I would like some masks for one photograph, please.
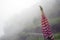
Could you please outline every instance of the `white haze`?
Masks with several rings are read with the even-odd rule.
[[[9,37],[9,35],[13,35],[13,34],[21,32],[26,26],[24,25],[27,24],[29,22],[31,25],[33,20],[36,16],[37,17],[41,15],[39,14],[40,12],[39,7],[37,6],[42,5],[44,9],[44,12],[46,10],[46,15],[49,15],[49,11],[48,13],[47,11],[53,10],[51,9],[55,9],[51,7],[55,7],[53,6],[57,3],[56,2],[55,0],[0,0],[0,38],[3,34],[4,35],[8,34]]]

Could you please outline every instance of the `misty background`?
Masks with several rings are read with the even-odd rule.
[[[25,40],[24,38],[29,37],[26,40],[28,40],[31,39],[31,37],[34,37],[35,38],[35,37],[44,37],[42,36],[42,32],[41,32],[41,23],[40,23],[40,20],[41,20],[41,12],[40,10],[39,7],[41,5],[43,7],[45,14],[49,21],[53,31],[52,31],[53,33],[59,33],[60,31],[59,29],[60,29],[60,1],[59,0],[0,0],[0,40]],[[32,36],[30,37],[30,35]],[[36,33],[37,33],[37,34]],[[28,34],[29,34],[29,35]],[[35,34],[36,34],[36,35]],[[26,36],[27,35],[27,36]],[[38,36],[39,35],[39,36]]]

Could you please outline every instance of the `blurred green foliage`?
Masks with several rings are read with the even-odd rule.
[[[60,18],[52,18],[54,19],[50,19],[50,23],[52,24],[56,24],[56,23],[60,22]]]
[[[58,34],[54,34],[54,39],[56,40],[60,40],[60,33],[56,33]],[[32,37],[31,40],[44,40],[44,38],[42,37]]]
[[[55,40],[60,40],[60,33],[56,33],[58,34],[54,34],[54,36]]]

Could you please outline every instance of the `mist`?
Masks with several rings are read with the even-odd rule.
[[[34,24],[34,22],[33,22],[35,18],[38,18],[39,21],[41,17],[41,12],[39,8],[40,5],[43,7],[46,16],[51,19],[51,18],[53,19],[53,18],[60,17],[60,15],[58,16],[59,13],[58,12],[58,10],[60,11],[60,9],[59,10],[60,6],[59,6],[60,4],[59,3],[60,1],[57,1],[57,0],[38,0],[38,1],[37,0],[0,0],[0,3],[1,3],[1,7],[0,7],[1,9],[0,10],[1,12],[0,12],[0,18],[1,18],[0,23],[1,25],[0,26],[1,28],[0,28],[0,37],[1,37],[1,39],[8,40],[8,37],[10,40],[17,40],[21,35],[20,35],[24,31],[24,29],[35,28],[34,26],[37,26]],[[53,15],[51,16],[51,15]],[[31,25],[29,26],[29,25]],[[58,14],[57,14],[58,13]],[[40,23],[40,22],[39,23]],[[38,24],[37,24],[38,25]],[[40,26],[40,25],[39,25]],[[33,26],[33,27],[32,27]],[[19,35],[19,36],[18,36]]]

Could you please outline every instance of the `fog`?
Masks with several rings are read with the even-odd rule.
[[[0,0],[0,4],[1,6],[0,6],[0,37],[4,38],[3,37],[14,37],[15,34],[17,36],[17,34],[20,34],[26,27],[27,29],[30,28],[29,26],[26,25],[32,25],[35,24],[33,22],[35,18],[39,18],[39,21],[41,16],[41,11],[40,11],[39,6],[41,5],[44,8],[45,15],[49,18],[58,17],[58,15],[59,13],[57,14],[58,10],[60,11],[59,7],[60,8],[60,6],[59,6],[60,4],[59,3],[60,1],[57,1],[57,0]],[[51,15],[54,15],[54,16],[51,16]],[[7,38],[6,39],[7,40]],[[11,40],[13,40],[11,39]],[[57,15],[57,16],[56,15]],[[17,38],[17,37],[16,37]]]

